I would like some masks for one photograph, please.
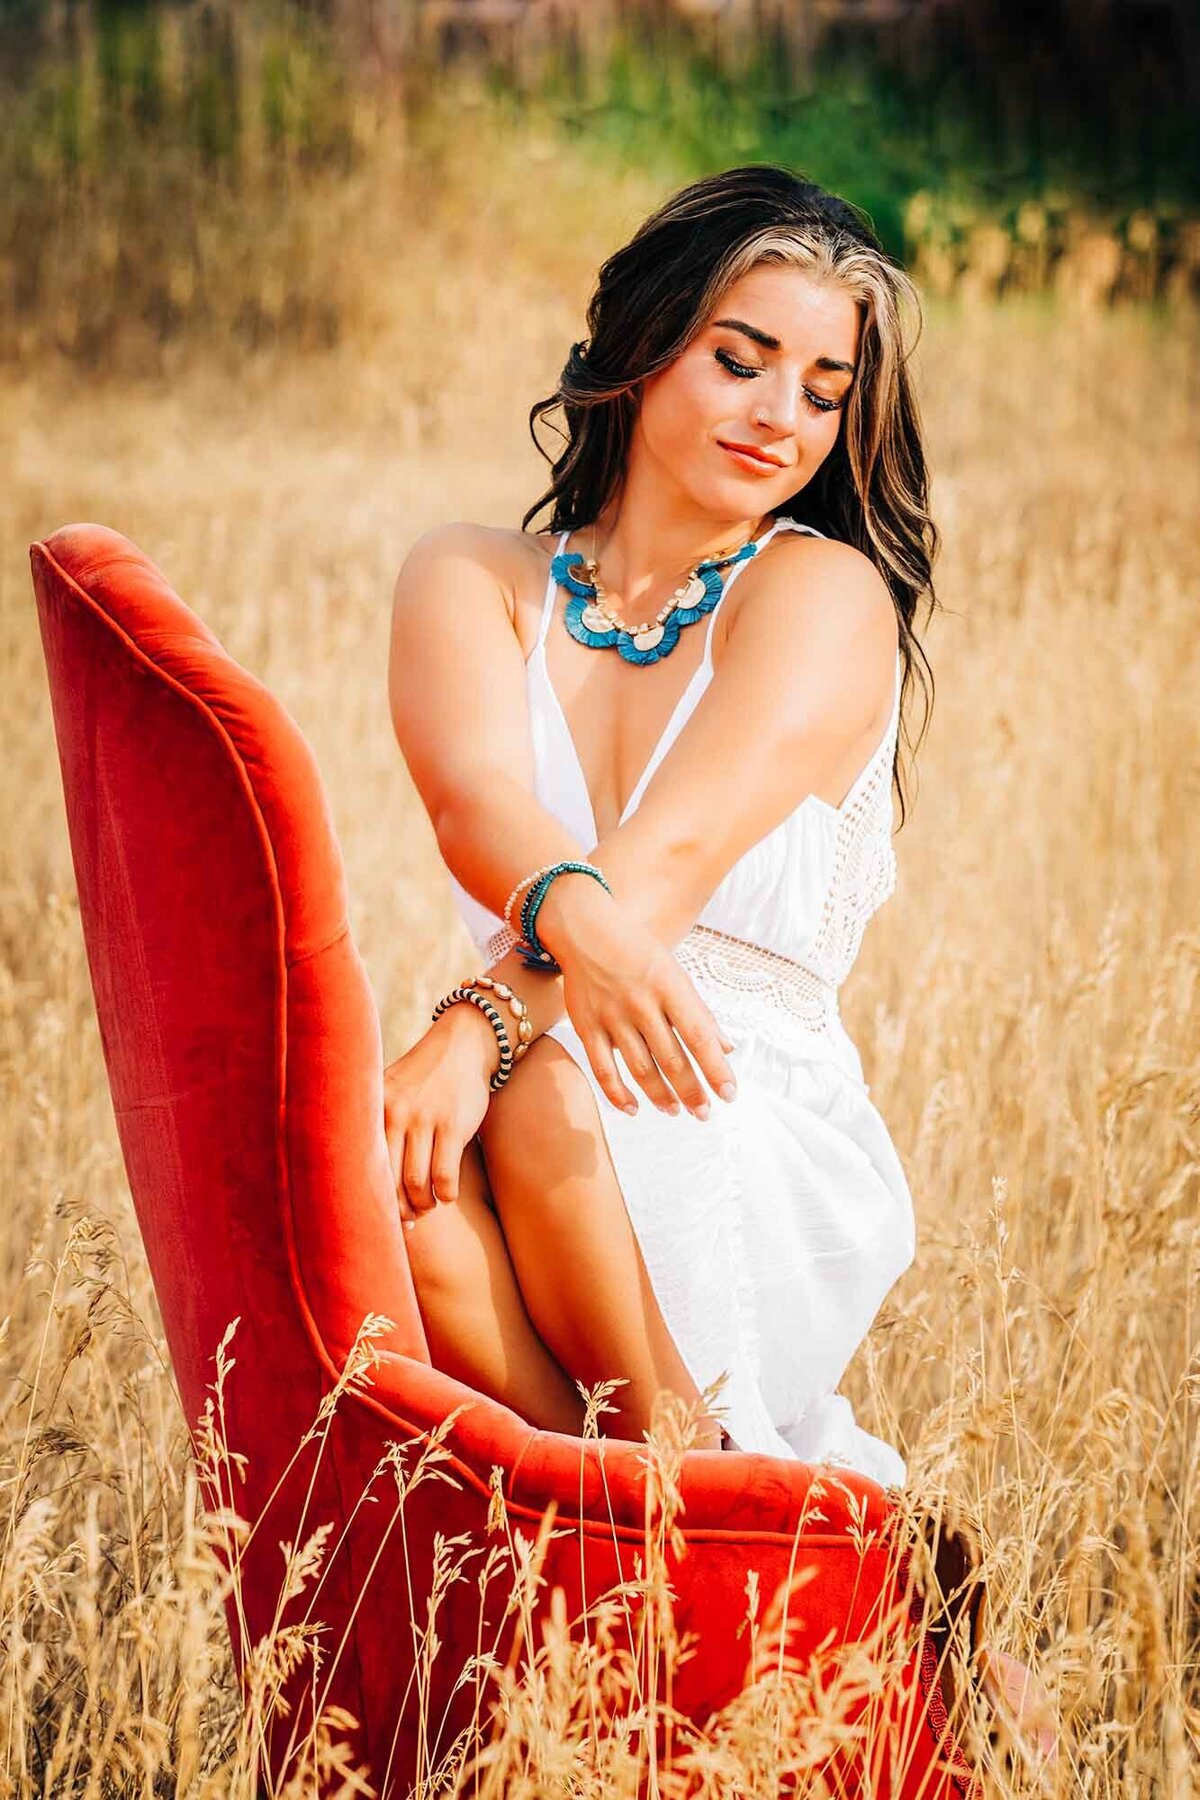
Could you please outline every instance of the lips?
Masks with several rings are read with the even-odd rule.
[[[725,449],[745,466],[767,471],[784,467],[779,459],[771,456],[752,447],[719,440],[720,446]]]

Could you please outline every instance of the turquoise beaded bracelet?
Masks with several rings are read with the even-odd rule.
[[[550,951],[542,943],[535,928],[537,915],[553,881],[560,875],[569,872],[581,872],[591,875],[611,894],[611,889],[602,871],[593,864],[585,861],[564,860],[549,867],[529,890],[521,909],[521,928],[524,941],[517,946],[525,965],[556,973],[561,972],[560,966]]]

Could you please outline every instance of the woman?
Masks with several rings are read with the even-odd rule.
[[[445,997],[428,1032],[386,1071],[387,1127],[418,1295],[435,1364],[549,1429],[581,1433],[584,1385],[615,1379],[613,1432],[640,1437],[660,1387],[702,1402],[701,1444],[851,1466],[886,1484],[905,1481],[903,1457],[859,1427],[837,1385],[886,1294],[914,1257],[914,1211],[903,1171],[836,1006],[867,920],[893,889],[892,799],[901,704],[920,652],[912,627],[937,545],[902,320],[916,293],[853,207],[781,168],[753,165],[703,179],[669,199],[603,267],[588,309],[589,340],[574,346],[557,390],[529,418],[562,406],[567,430],[548,491],[515,531],[455,523],[423,535],[396,580],[389,679],[394,724],[489,979]],[[524,528],[549,503],[547,531]]]

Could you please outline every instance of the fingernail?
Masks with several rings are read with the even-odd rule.
[[[735,1081],[726,1081],[719,1086],[718,1091],[719,1095],[726,1101],[731,1101],[735,1098],[737,1091],[737,1087]]]
[[[627,1114],[632,1116],[639,1110],[636,1102],[631,1100],[622,1105],[622,1110]]]
[[[404,1222],[404,1226],[406,1230],[411,1230],[415,1224],[415,1220],[411,1219],[406,1219]]]
[[[694,1110],[694,1116],[700,1119],[708,1119],[711,1109],[708,1101],[702,1101]]]

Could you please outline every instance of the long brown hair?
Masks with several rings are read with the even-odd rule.
[[[776,510],[856,547],[873,560],[890,589],[898,616],[902,665],[901,712],[915,676],[926,701],[918,746],[928,725],[933,695],[933,673],[913,628],[922,596],[931,615],[937,603],[931,573],[941,536],[928,511],[928,478],[918,409],[908,365],[923,323],[919,298],[911,277],[883,248],[864,214],[848,202],[776,164],[752,164],[707,176],[672,195],[602,266],[586,312],[589,337],[573,345],[555,392],[532,406],[528,422],[533,442],[551,464],[551,486],[523,516],[522,530],[549,504],[551,532],[574,530],[595,520],[622,481],[638,407],[637,387],[676,359],[702,330],[728,286],[761,262],[791,265],[848,290],[860,308],[859,364],[834,446],[810,481]],[[539,442],[536,421],[558,407],[565,416],[564,444],[556,460]],[[897,748],[893,771],[904,823],[906,809]]]

